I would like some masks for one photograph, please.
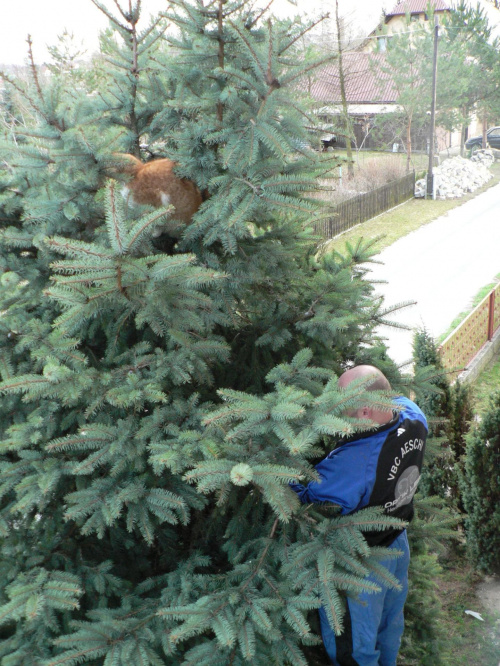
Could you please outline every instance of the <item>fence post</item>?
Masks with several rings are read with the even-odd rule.
[[[488,315],[488,341],[491,341],[493,337],[494,313],[495,301],[495,289],[489,294]]]

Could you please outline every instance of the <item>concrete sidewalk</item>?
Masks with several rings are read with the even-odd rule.
[[[386,339],[390,355],[398,364],[411,360],[413,329],[425,327],[435,338],[445,332],[456,316],[470,306],[471,301],[480,289],[492,281],[500,271],[500,183],[443,216],[400,239],[375,257],[384,264],[374,266],[371,275],[374,280],[386,280],[388,284],[376,285],[376,292],[383,294],[387,307],[406,301],[416,301],[417,305],[398,312],[390,319],[412,326],[412,331],[399,330],[384,326],[377,331]]]

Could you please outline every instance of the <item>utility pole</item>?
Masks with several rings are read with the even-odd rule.
[[[427,179],[427,197],[432,196],[433,194],[433,178],[434,146],[435,124],[436,95],[437,77],[437,57],[438,49],[439,27],[439,19],[437,14],[435,14],[434,39],[433,72],[431,110],[429,154],[429,161]]]

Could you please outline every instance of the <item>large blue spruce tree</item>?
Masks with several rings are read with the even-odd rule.
[[[140,1],[125,6],[93,2],[110,17],[110,27],[102,37],[102,56],[82,71],[56,66],[48,77],[31,62],[29,81],[5,75],[3,161],[0,177],[0,395],[0,658],[4,666],[195,664],[219,666],[321,663],[320,641],[309,620],[322,603],[335,630],[342,631],[343,592],[367,589],[365,574],[374,569],[388,582],[379,561],[384,551],[368,548],[362,534],[395,521],[372,509],[341,518],[324,508],[301,506],[288,483],[314,478],[313,461],[332,448],[335,438],[357,428],[343,413],[365,397],[362,383],[340,392],[335,378],[350,363],[375,361],[398,386],[399,376],[373,331],[387,315],[365,275],[371,245],[359,243],[344,253],[318,257],[313,223],[328,213],[317,192],[328,187],[337,158],[313,150],[315,122],[300,82],[323,61],[297,48],[309,27],[297,21],[271,22],[247,0],[173,0],[167,13],[139,30]],[[168,210],[127,207],[111,174],[119,152],[146,159],[166,156],[178,161],[177,174],[195,181],[206,199],[189,225],[178,224]]]

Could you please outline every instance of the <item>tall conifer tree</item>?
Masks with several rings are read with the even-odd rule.
[[[388,582],[379,561],[385,552],[367,547],[362,533],[396,522],[373,508],[345,518],[315,507],[301,507],[288,482],[314,478],[312,461],[331,448],[333,439],[358,427],[342,415],[345,408],[386,398],[365,393],[361,383],[339,392],[335,376],[350,362],[380,362],[395,386],[399,376],[374,336],[374,329],[387,315],[365,276],[371,245],[360,242],[341,255],[317,257],[312,225],[325,211],[313,192],[326,186],[336,159],[308,148],[310,128],[316,125],[299,90],[302,77],[322,62],[302,62],[294,49],[307,27],[298,22],[272,23],[249,2],[173,0],[170,12],[139,30],[140,3],[105,5],[93,0],[111,19],[102,41],[103,57],[83,79],[67,72],[44,79],[32,61],[30,85],[6,75],[9,93],[30,112],[21,114],[1,144],[7,165],[0,174],[1,238],[0,321],[1,423],[0,499],[0,657],[10,666],[172,664],[253,665],[314,663],[319,638],[309,624],[309,613],[323,603],[335,631],[342,631],[342,593],[366,589],[365,574],[374,569]],[[108,175],[119,152],[176,159],[180,176],[191,178],[208,196],[190,225],[182,227],[163,209],[128,208]]]

